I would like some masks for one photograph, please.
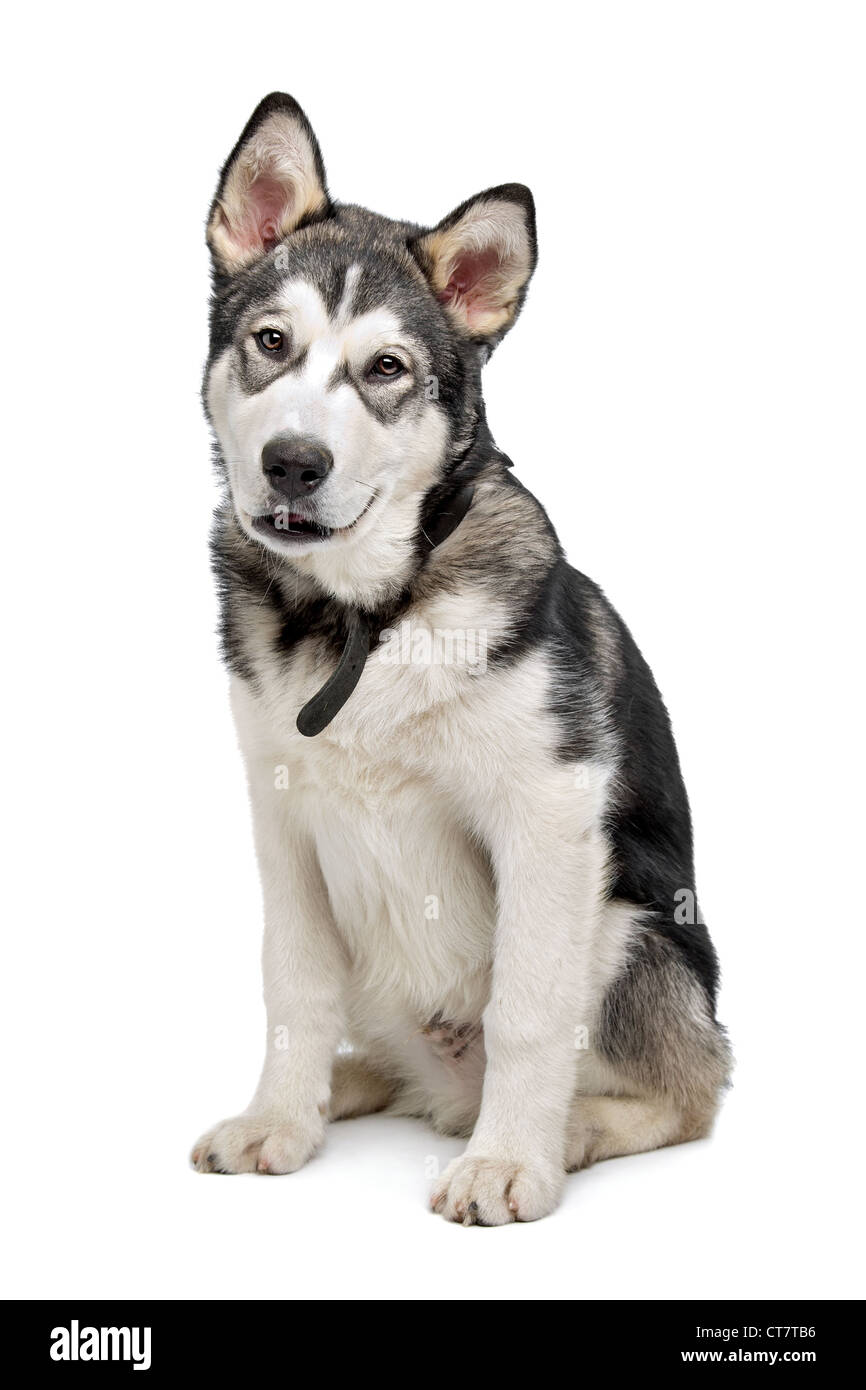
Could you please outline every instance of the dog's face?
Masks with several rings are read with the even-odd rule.
[[[465,204],[431,232],[330,202],[319,147],[304,115],[292,98],[276,94],[258,107],[223,170],[207,228],[215,272],[211,349],[205,395],[240,524],[249,536],[282,556],[323,571],[319,559],[327,551],[336,571],[355,560],[385,570],[410,549],[423,499],[468,441],[478,413],[477,370],[517,315],[535,262],[534,217],[530,192],[517,184],[491,190]]]

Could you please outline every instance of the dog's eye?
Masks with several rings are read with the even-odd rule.
[[[393,378],[402,374],[405,369],[403,363],[393,355],[386,354],[377,358],[372,367],[370,373],[373,376],[381,378]]]
[[[277,330],[271,329],[264,329],[255,335],[261,347],[266,351],[270,353],[277,353],[281,351],[284,345],[284,335]]]

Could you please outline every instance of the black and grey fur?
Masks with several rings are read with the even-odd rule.
[[[270,1029],[284,1029],[285,1047],[270,1046],[250,1110],[208,1132],[194,1149],[195,1165],[206,1171],[293,1171],[321,1144],[326,1120],[386,1107],[470,1136],[468,1150],[435,1184],[433,1207],[451,1219],[488,1224],[542,1216],[555,1205],[566,1169],[707,1134],[730,1069],[727,1043],[715,1016],[717,961],[697,905],[689,809],[667,713],[645,660],[598,586],[567,564],[550,521],[493,442],[485,420],[480,371],[518,314],[537,258],[531,194],[520,184],[488,189],[429,230],[332,201],[313,130],[293,99],[274,93],[257,108],[223,170],[208,223],[215,272],[205,397],[227,495],[215,518],[212,553],[222,601],[222,637],[249,776],[265,900],[265,986]],[[356,621],[370,637],[357,686],[315,739],[298,733],[297,714],[334,672]],[[484,665],[389,660],[388,642],[472,628],[484,634]]]

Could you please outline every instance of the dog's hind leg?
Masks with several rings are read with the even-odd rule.
[[[620,1096],[581,1096],[576,1100],[569,1128],[566,1151],[566,1169],[573,1171],[605,1159],[639,1153],[704,1137],[711,1127],[712,1115],[688,1116],[675,1101],[664,1097],[646,1099]]]
[[[710,1132],[723,1090],[728,1083],[731,1061],[726,1035],[713,1017],[711,1001],[673,942],[650,929],[635,941],[625,968],[607,990],[599,1019],[593,1051],[586,1057],[570,1117],[565,1164],[571,1170],[608,1158],[641,1152],[705,1137]]]
[[[360,1116],[380,1111],[386,1108],[396,1096],[400,1084],[378,1072],[362,1057],[350,1055],[336,1057],[333,1070],[328,1118],[332,1121]]]

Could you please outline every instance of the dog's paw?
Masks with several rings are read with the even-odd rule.
[[[192,1151],[191,1162],[197,1171],[230,1174],[254,1172],[270,1174],[287,1174],[295,1171],[305,1164],[321,1143],[325,1127],[320,1123],[306,1124],[286,1121],[284,1117],[268,1115],[242,1115],[223,1122],[201,1137]]]
[[[431,1196],[431,1208],[448,1220],[468,1225],[496,1226],[516,1221],[534,1221],[550,1213],[558,1203],[565,1177],[564,1171],[540,1162],[521,1162],[465,1155],[451,1162],[436,1183]]]

